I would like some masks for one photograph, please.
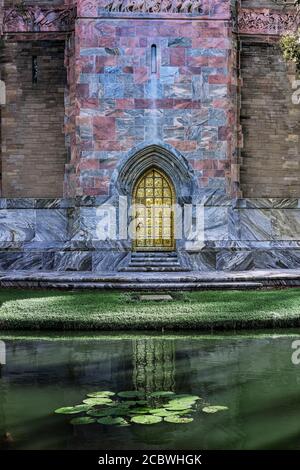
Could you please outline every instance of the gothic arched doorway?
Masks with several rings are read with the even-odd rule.
[[[154,167],[149,169],[139,178],[134,187],[133,193],[134,215],[136,226],[136,230],[133,248],[138,251],[173,251],[175,247],[174,222],[175,198],[175,192],[173,184],[166,174]]]

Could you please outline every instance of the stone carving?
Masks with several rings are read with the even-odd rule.
[[[238,28],[240,33],[257,34],[270,34],[279,35],[291,31],[297,30],[299,23],[299,17],[296,12],[282,12],[267,10],[266,9],[258,11],[244,9],[239,11],[238,22]]]
[[[110,0],[106,2],[105,7],[106,10],[112,12],[131,12],[154,13],[183,13],[196,14],[202,13],[202,0]]]
[[[4,32],[16,31],[20,32],[25,31],[67,31],[71,30],[74,23],[75,15],[75,9],[63,8],[46,9],[38,6],[29,6],[21,4],[11,8],[7,9],[4,14],[3,23],[3,28]]]

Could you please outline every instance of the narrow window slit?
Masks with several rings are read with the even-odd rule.
[[[38,82],[38,69],[37,56],[32,56],[32,83],[35,84]]]
[[[157,72],[157,47],[156,45],[152,45],[151,48],[151,72],[152,74],[156,74]]]

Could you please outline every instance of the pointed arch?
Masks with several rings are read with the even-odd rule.
[[[194,179],[193,172],[185,158],[176,150],[169,145],[165,144],[151,144],[145,146],[134,148],[120,163],[112,180],[112,185],[117,187],[120,194],[128,195],[132,194],[134,186],[140,177],[149,169],[155,167],[159,170],[163,171],[170,179],[176,190],[177,198],[182,202],[189,202],[193,193]]]

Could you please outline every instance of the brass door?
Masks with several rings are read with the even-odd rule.
[[[175,249],[174,228],[174,214],[175,194],[173,184],[165,174],[156,169],[151,169],[146,172],[138,181],[135,187],[133,197],[133,202],[135,209],[135,215],[136,231],[134,243],[134,249],[140,251],[171,251]]]

